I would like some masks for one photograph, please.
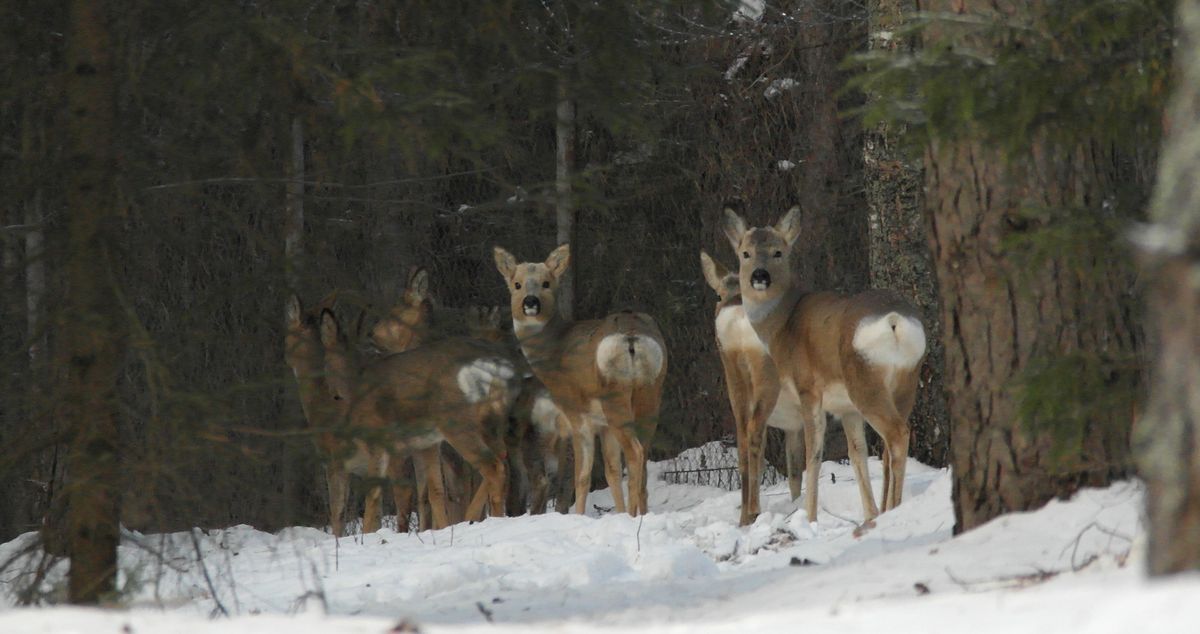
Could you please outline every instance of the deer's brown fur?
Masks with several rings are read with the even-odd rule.
[[[800,497],[800,435],[804,426],[796,403],[780,396],[780,385],[773,361],[745,316],[738,277],[701,250],[702,271],[708,284],[718,295],[714,318],[716,334],[728,394],[735,421],[742,499],[740,525],[750,525],[761,511],[759,492],[763,465],[763,455],[766,427],[771,426],[783,429],[786,437],[786,462],[789,485],[793,499]]]
[[[746,316],[773,359],[784,391],[798,400],[803,417],[807,475],[806,510],[811,521],[817,518],[817,483],[823,443],[826,411],[841,419],[864,507],[864,519],[869,521],[878,514],[867,471],[863,417],[884,440],[882,510],[894,509],[901,501],[910,432],[907,420],[915,401],[919,368],[925,352],[924,328],[913,305],[891,291],[873,290],[853,295],[804,291],[794,278],[790,260],[792,249],[800,234],[800,210],[794,207],[773,226],[751,228],[734,212],[726,208],[723,228],[739,260],[739,285]]]
[[[617,312],[599,320],[569,321],[563,318],[555,301],[558,283],[570,262],[569,245],[563,245],[554,250],[544,263],[518,263],[512,255],[498,246],[493,250],[496,264],[509,289],[514,330],[527,361],[572,426],[575,453],[576,511],[583,514],[590,485],[596,429],[605,428],[604,443],[614,445],[606,453],[606,473],[618,511],[623,504],[619,457],[615,462],[608,459],[619,445],[629,471],[629,503],[626,508],[632,515],[647,513],[645,444],[652,436],[657,423],[667,365],[666,345],[656,323],[649,315],[629,311]]]

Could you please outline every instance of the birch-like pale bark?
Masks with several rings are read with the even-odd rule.
[[[556,113],[556,244],[572,243],[572,263],[561,278],[557,300],[561,315],[566,319],[572,319],[574,307],[576,270],[580,260],[578,247],[575,243],[576,231],[576,213],[572,184],[576,154],[576,102],[572,99],[565,79],[559,79]]]
[[[1156,575],[1200,569],[1200,291],[1196,271],[1200,269],[1200,50],[1200,2],[1180,2],[1177,22],[1181,41],[1175,49],[1178,61],[1175,92],[1168,108],[1169,129],[1163,149],[1151,211],[1152,225],[1142,233],[1143,275],[1151,284],[1149,319],[1157,344],[1152,368],[1150,398],[1134,431],[1134,448],[1139,472],[1146,485],[1146,514],[1148,525],[1148,569]]]

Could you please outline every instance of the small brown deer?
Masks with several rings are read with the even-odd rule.
[[[783,391],[798,401],[804,421],[807,490],[806,509],[810,521],[816,521],[818,480],[827,412],[841,419],[847,438],[849,454],[858,483],[866,522],[878,515],[866,466],[867,450],[863,425],[864,416],[884,441],[882,510],[888,511],[901,503],[910,434],[908,419],[915,402],[919,368],[925,353],[925,331],[916,308],[892,291],[872,290],[853,295],[804,291],[793,277],[791,250],[800,234],[800,209],[795,206],[773,226],[750,228],[736,212],[726,208],[723,229],[740,261],[739,279],[745,316],[774,361]]]
[[[542,383],[531,372],[526,364],[522,364],[523,381],[520,394],[511,413],[508,441],[512,468],[509,491],[509,513],[519,512],[527,506],[532,514],[540,514],[545,512],[552,481],[557,481],[567,462],[566,453],[571,436],[570,425]],[[467,329],[472,337],[516,347],[516,341],[509,329],[505,328],[508,312],[500,306],[471,306],[467,313]],[[565,512],[569,501],[562,495],[556,501],[556,511]]]
[[[450,338],[425,344],[404,352],[387,356],[364,365],[357,362],[332,312],[326,311],[321,314],[320,332],[325,351],[326,378],[337,400],[344,405],[342,414],[358,455],[367,455],[370,464],[378,467],[377,477],[384,477],[390,457],[411,453],[427,487],[434,529],[448,526],[439,444],[446,442],[482,475],[483,481],[465,512],[467,520],[481,520],[486,503],[494,516],[504,514],[507,470],[504,437],[508,413],[520,387],[517,366],[504,347],[470,338]]]
[[[735,421],[742,499],[740,525],[752,524],[761,510],[759,492],[762,474],[765,433],[768,426],[784,430],[787,474],[792,499],[800,498],[801,490],[800,450],[803,419],[799,413],[799,404],[780,393],[780,385],[774,362],[747,319],[744,311],[737,274],[729,271],[705,252],[700,251],[702,269],[707,282],[719,297],[715,312],[715,330],[729,398]]]
[[[400,353],[414,348],[439,336],[432,323],[437,312],[434,299],[429,290],[430,274],[424,267],[412,266],[409,271],[398,302],[386,311],[369,330],[369,342],[382,355]],[[387,470],[397,510],[397,531],[407,531],[410,509],[415,505],[418,511],[419,529],[423,531],[432,527],[428,498],[423,474],[416,470],[411,456],[399,456],[388,463]],[[473,485],[468,467],[458,455],[443,446],[441,456],[445,490],[447,495],[446,510],[450,524],[462,521],[470,493],[467,488]],[[377,497],[373,488],[368,495],[368,501],[373,503]],[[375,509],[369,508],[370,513],[374,515]]]
[[[649,315],[624,310],[601,319],[574,322],[564,319],[555,300],[559,281],[570,263],[569,244],[556,248],[543,263],[518,263],[514,256],[500,247],[493,248],[496,266],[508,286],[514,331],[533,372],[544,384],[572,427],[575,461],[575,501],[577,513],[584,513],[590,488],[595,430],[604,429],[606,475],[618,512],[625,507],[632,516],[648,512],[645,447],[656,429],[667,366],[667,347],[656,323]],[[619,445],[629,471],[629,505],[624,505],[619,458],[615,449]]]
[[[319,451],[325,458],[331,529],[335,536],[342,536],[344,529],[344,508],[346,495],[341,485],[344,466],[338,456],[343,453],[344,448],[336,432],[339,421],[337,404],[326,379],[324,367],[324,351],[319,337],[316,316],[310,313],[306,313],[299,298],[293,294],[285,305],[285,361],[291,368],[296,379],[303,412],[310,428],[316,431],[315,442]]]
[[[302,406],[310,426],[320,431],[315,441],[325,459],[332,532],[341,537],[345,528],[345,511],[348,500],[350,475],[381,477],[384,470],[393,484],[392,490],[397,510],[398,531],[405,532],[414,494],[411,478],[403,470],[412,471],[411,460],[380,462],[383,456],[359,454],[344,430],[344,404],[337,400],[327,380],[324,349],[318,330],[318,314],[333,305],[333,295],[323,300],[314,313],[306,313],[298,297],[293,295],[286,305],[285,359],[297,378]],[[400,301],[371,331],[372,342],[386,353],[400,352],[421,344],[427,337],[429,316],[428,271],[415,266],[410,272]],[[381,495],[378,487],[371,487],[365,500],[362,530],[366,533],[377,531],[381,524]]]

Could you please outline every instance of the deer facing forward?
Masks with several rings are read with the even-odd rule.
[[[810,521],[816,521],[818,480],[824,437],[826,411],[841,419],[846,434],[850,458],[859,487],[866,522],[878,515],[866,465],[867,449],[863,426],[864,417],[884,440],[882,510],[887,511],[901,503],[910,434],[908,419],[915,402],[919,368],[925,352],[925,330],[914,306],[890,290],[872,290],[853,295],[803,291],[793,277],[790,252],[800,234],[800,209],[795,206],[773,226],[751,228],[733,211],[726,208],[723,229],[739,260],[739,282],[745,316],[774,361],[783,393],[799,402],[804,424],[807,493],[805,507]]]
[[[656,428],[667,365],[666,345],[655,321],[648,314],[626,311],[615,313],[598,320],[570,321],[563,318],[556,302],[559,281],[570,263],[569,244],[556,248],[544,262],[518,263],[514,256],[498,246],[494,250],[496,266],[508,285],[514,330],[523,352],[537,378],[542,381],[570,424],[574,435],[576,512],[585,513],[587,494],[590,490],[595,432],[603,430],[606,477],[618,512],[624,507],[619,458],[615,449],[619,445],[629,471],[629,503],[626,508],[631,515],[647,513],[646,447]]]

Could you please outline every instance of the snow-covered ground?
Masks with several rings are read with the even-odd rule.
[[[136,535],[120,551],[128,611],[103,611],[68,608],[2,608],[0,632],[159,633],[190,632],[402,632],[404,622],[426,632],[796,632],[1056,632],[1199,632],[1200,628],[1200,576],[1151,583],[1142,572],[1141,488],[1135,482],[1084,492],[1035,512],[1005,516],[967,534],[951,537],[950,473],[910,461],[904,503],[865,531],[854,531],[861,511],[851,468],[834,463],[823,464],[820,520],[812,525],[779,485],[765,490],[765,512],[752,527],[737,528],[739,494],[703,487],[652,483],[649,515],[640,519],[614,514],[498,518],[423,534],[380,533],[337,540],[315,529],[292,528],[273,535],[243,526],[195,534]],[[0,576],[0,602],[9,607],[15,571]],[[0,546],[0,561],[6,561],[31,535]],[[589,505],[605,507],[611,500],[604,491],[589,496]],[[873,460],[870,467],[878,496],[881,465]],[[50,574],[46,589],[61,583],[62,569]]]

